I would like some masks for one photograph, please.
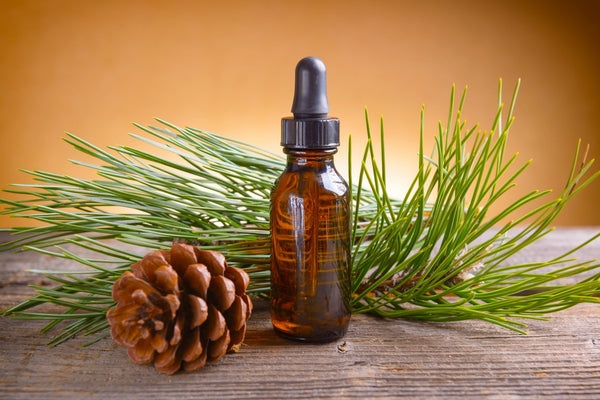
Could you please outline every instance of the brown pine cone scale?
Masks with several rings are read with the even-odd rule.
[[[248,274],[241,269],[227,265],[225,258],[221,253],[205,250],[187,244],[175,243],[170,250],[153,251],[131,266],[131,272],[127,271],[113,284],[112,297],[118,304],[106,314],[111,328],[111,334],[116,343],[126,347],[129,358],[136,363],[142,364],[152,362],[161,373],[172,374],[181,369],[191,372],[202,367],[208,362],[215,362],[228,352],[239,350],[245,336],[246,322],[251,315],[252,305],[250,298],[245,292],[249,282]]]

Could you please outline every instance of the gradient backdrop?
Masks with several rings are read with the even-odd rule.
[[[83,158],[61,140],[66,130],[101,146],[137,143],[127,134],[136,130],[130,123],[150,124],[155,116],[179,125],[187,125],[241,139],[279,153],[280,117],[290,114],[295,63],[307,55],[322,57],[328,68],[329,97],[332,114],[342,119],[342,144],[337,164],[346,173],[347,134],[352,133],[358,150],[365,140],[363,107],[367,106],[375,124],[381,114],[385,116],[389,171],[393,171],[393,191],[400,196],[417,167],[419,113],[423,103],[426,108],[427,149],[431,147],[438,120],[446,120],[450,89],[453,82],[460,91],[468,84],[468,95],[463,115],[469,125],[478,121],[483,129],[489,129],[496,109],[498,79],[503,77],[505,101],[509,101],[516,79],[523,78],[508,150],[520,153],[519,162],[534,161],[519,181],[515,194],[535,189],[559,189],[566,178],[578,138],[591,145],[590,158],[600,155],[599,111],[600,107],[600,1],[205,1],[0,0],[0,187],[31,181],[17,169],[37,169],[91,178],[89,171],[69,165],[68,158]],[[598,202],[600,180],[580,195],[558,218],[558,225],[600,225]],[[18,220],[0,217],[0,227],[21,224]],[[353,159],[358,166],[359,150]]]

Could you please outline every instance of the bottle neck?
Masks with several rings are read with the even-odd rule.
[[[308,165],[315,166],[333,164],[333,157],[336,152],[337,154],[337,148],[327,149],[300,149],[284,148],[283,150],[287,155],[287,160],[288,164],[299,165],[299,166]]]

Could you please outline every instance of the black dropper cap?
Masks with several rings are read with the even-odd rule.
[[[339,119],[327,117],[329,110],[326,85],[326,67],[320,59],[313,57],[306,57],[299,61],[296,67],[295,78],[295,90],[292,108],[293,117],[282,118],[282,134],[281,145],[287,148],[298,149],[329,149],[339,147]]]

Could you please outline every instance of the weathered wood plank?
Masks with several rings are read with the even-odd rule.
[[[247,340],[239,353],[229,355],[197,372],[163,376],[152,367],[135,365],[128,360],[125,350],[107,338],[88,348],[80,347],[87,339],[79,337],[52,350],[43,344],[52,337],[40,335],[38,331],[44,324],[38,321],[22,321],[0,318],[0,399],[87,398],[117,399],[154,398],[166,399],[211,398],[229,399],[240,398],[349,398],[474,399],[479,398],[500,399],[545,398],[600,399],[600,308],[595,305],[583,305],[551,315],[551,322],[531,321],[526,337],[483,322],[431,323],[407,320],[389,320],[363,315],[354,315],[348,333],[342,341],[318,345],[293,343],[277,337],[271,328],[267,302],[257,300],[255,311],[248,325]],[[14,304],[32,293],[22,287],[40,277],[22,272],[26,268],[46,266],[57,261],[37,255],[0,255],[0,271],[4,285],[0,290],[0,303],[3,307]],[[561,246],[573,246],[586,230],[565,230],[557,236]],[[549,242],[520,256],[530,260],[540,252],[557,250],[557,242]],[[593,245],[582,257],[594,258],[600,248]]]
[[[405,396],[409,398],[470,398],[487,397],[510,398],[546,396],[576,398],[597,398],[600,393],[600,318],[597,307],[586,305],[571,311],[554,314],[552,323],[532,322],[529,336],[518,335],[484,323],[470,322],[443,324],[384,320],[362,315],[355,316],[345,340],[323,345],[295,344],[279,338],[271,330],[266,303],[260,302],[250,323],[246,342],[241,351],[195,373],[184,373],[169,377],[161,375],[149,366],[136,366],[128,360],[124,350],[107,339],[87,348],[79,347],[84,339],[78,339],[52,349],[46,347],[36,330],[42,327],[40,323],[1,319],[0,326],[5,335],[0,348],[0,397],[21,399],[89,396],[101,398],[142,398],[146,393],[155,398],[188,398],[202,396],[209,398],[301,398]]]

